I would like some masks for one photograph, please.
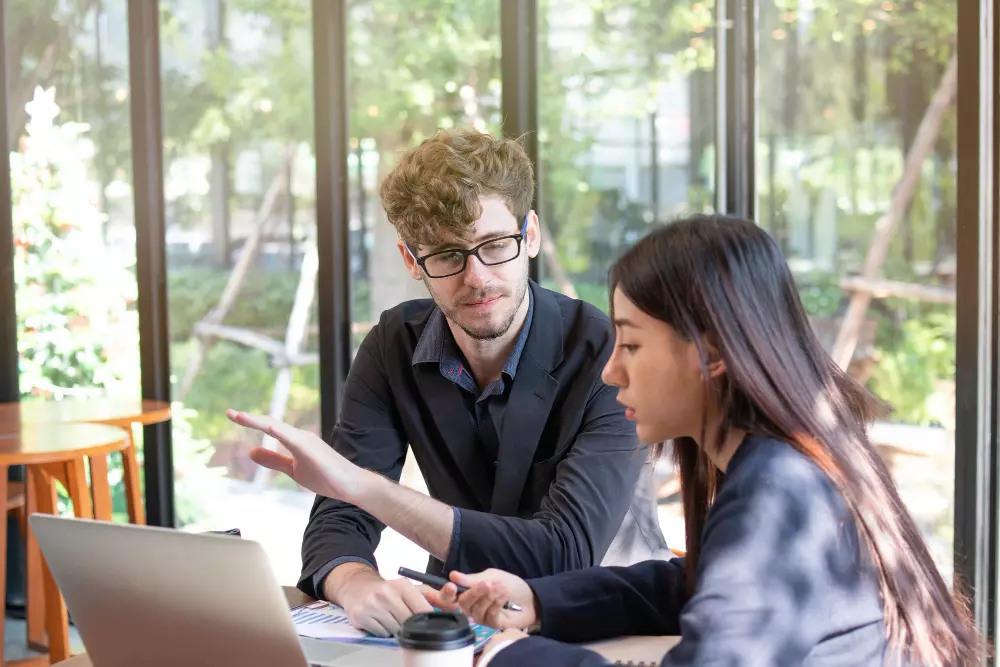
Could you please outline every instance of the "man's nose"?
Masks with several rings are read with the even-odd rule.
[[[488,281],[490,276],[488,268],[474,255],[468,257],[463,277],[464,282],[468,285],[476,287],[481,286]]]

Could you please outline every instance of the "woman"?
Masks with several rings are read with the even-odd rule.
[[[617,346],[604,371],[644,443],[672,441],[681,480],[688,550],[685,560],[641,563],[627,568],[594,568],[526,582],[500,571],[452,575],[453,581],[471,588],[456,603],[480,622],[500,628],[536,628],[541,637],[510,630],[496,637],[479,661],[492,667],[606,664],[594,653],[552,640],[579,642],[633,634],[681,635],[681,642],[665,656],[662,665],[879,665],[964,666],[980,663],[984,648],[961,600],[951,596],[865,430],[882,406],[831,361],[812,332],[787,265],[772,237],[750,221],[714,216],[695,216],[652,232],[619,260],[609,275]],[[451,583],[429,600],[445,607],[456,605],[455,587]],[[524,612],[504,611],[504,601],[519,602]]]

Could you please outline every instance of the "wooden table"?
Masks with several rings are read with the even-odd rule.
[[[680,641],[680,637],[670,636],[634,636],[602,641],[584,645],[585,647],[598,653],[610,661],[651,661],[659,665],[665,653]],[[295,588],[285,586],[283,590],[291,608],[316,601]],[[66,661],[59,663],[60,667],[93,667],[86,654],[80,654]]]
[[[5,430],[4,423],[73,422],[100,423],[127,428],[136,423],[145,425],[163,422],[171,418],[170,404],[162,401],[143,400],[136,398],[98,398],[96,399],[34,400],[10,403],[0,403],[0,433]]]
[[[99,398],[95,399],[39,400],[10,403],[0,403],[0,433],[15,432],[26,424],[51,423],[93,423],[119,427],[129,432],[134,424],[149,425],[163,422],[171,419],[171,405],[163,401],[143,400],[136,398]],[[129,447],[123,450],[123,475],[131,522],[145,525],[145,514],[141,489],[138,483],[140,478],[135,448]],[[106,474],[106,468],[95,472]]]
[[[47,423],[87,423],[104,424],[124,429],[130,435],[133,424],[149,425],[166,421],[171,418],[171,405],[165,401],[142,400],[138,398],[105,398],[92,399],[36,400],[0,404],[0,433],[17,433],[27,425]],[[121,450],[126,501],[130,522],[142,525],[146,522],[136,451],[133,445]],[[27,625],[29,645],[42,652],[47,649],[43,628],[43,607],[39,603],[39,582],[28,579]],[[27,563],[38,565],[41,555],[29,530],[25,539]],[[100,493],[94,511],[95,519],[111,520],[111,505],[105,503],[105,496]],[[92,478],[107,478],[107,457],[93,457],[91,473]],[[28,515],[33,511],[33,495],[29,487],[26,497]]]
[[[0,517],[7,516],[7,478],[9,465],[25,465],[31,480],[37,513],[56,514],[56,489],[53,480],[63,481],[74,500],[74,511],[77,516],[94,517],[84,463],[86,457],[104,457],[113,452],[125,450],[130,445],[127,433],[119,428],[97,424],[36,423],[20,425],[18,432],[0,432]],[[40,561],[45,600],[46,625],[49,631],[49,644],[52,654],[64,657],[69,655],[68,631],[65,606],[54,581],[44,562]],[[0,530],[0,599],[5,599],[7,530]],[[0,647],[3,647],[3,628],[0,624]],[[108,483],[106,474],[103,481],[106,488]],[[5,663],[0,655],[0,665]]]

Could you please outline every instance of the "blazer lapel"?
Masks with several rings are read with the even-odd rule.
[[[525,481],[530,470],[538,443],[559,388],[559,382],[549,373],[562,359],[562,315],[555,298],[548,292],[531,283],[534,300],[533,322],[520,361],[515,373],[510,395],[504,411],[502,429],[499,435],[499,455],[491,507],[492,513],[504,516],[514,516],[517,512]]]
[[[454,383],[441,375],[438,364],[429,363],[415,365],[414,372],[420,396],[426,404],[445,446],[471,488],[473,496],[479,499],[480,505],[484,509],[489,506],[491,485],[487,472],[486,461],[475,444],[479,437],[473,426],[465,408],[460,388]]]

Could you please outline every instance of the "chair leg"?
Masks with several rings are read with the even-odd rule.
[[[48,644],[45,632],[44,589],[42,559],[40,549],[29,524],[26,524],[24,532],[26,555],[26,622],[29,647],[40,652],[47,652]],[[25,482],[25,514],[29,516],[38,512],[35,475],[28,472]]]
[[[64,600],[49,569],[42,556],[42,576],[44,588],[46,624],[49,642],[49,655],[50,663],[55,663],[70,658],[68,615]],[[51,475],[43,466],[28,466],[29,474],[33,474],[36,488],[37,506],[39,513],[57,515],[57,491]],[[82,469],[82,459],[79,464]]]
[[[83,457],[65,462],[67,486],[66,485],[76,518],[94,519],[94,512],[90,490],[87,481],[85,464]]]
[[[130,522],[139,525],[145,525],[146,521],[141,486],[140,470],[138,466],[134,440],[130,439],[129,446],[122,451],[123,469],[128,513]]]
[[[0,465],[0,504],[0,516],[5,518],[4,530],[0,530],[0,600],[6,601],[6,564],[7,542],[6,520],[7,514],[7,499],[8,465]],[[1,651],[4,643],[4,623],[0,623],[0,649]],[[1,654],[0,656],[0,663],[3,662]],[[4,620],[0,617],[0,621]]]
[[[112,499],[108,476],[108,462],[107,455],[89,457],[91,478],[91,488],[93,503],[93,515],[96,520],[110,522],[112,518]]]

